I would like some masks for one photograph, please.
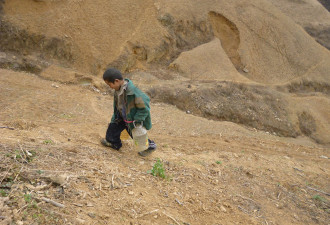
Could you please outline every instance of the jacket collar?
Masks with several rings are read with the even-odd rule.
[[[125,79],[128,83],[127,84],[126,94],[129,95],[134,95],[134,90],[135,86],[134,86],[132,81],[129,79],[125,78]]]

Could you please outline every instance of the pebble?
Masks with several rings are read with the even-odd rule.
[[[223,212],[227,212],[226,208],[224,206],[220,206],[220,210]]]
[[[245,68],[242,70],[246,73],[248,73],[250,71],[246,68]]]
[[[88,216],[92,217],[90,218],[95,218],[97,216],[93,213],[88,213]]]
[[[134,192],[133,191],[129,191],[128,195],[129,194],[130,195],[134,195]]]
[[[57,88],[59,88],[59,86],[55,84],[53,84],[50,86]]]

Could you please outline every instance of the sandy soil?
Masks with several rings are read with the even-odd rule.
[[[99,145],[99,139],[104,136],[112,111],[112,96],[89,86],[59,83],[43,79],[35,75],[0,69],[0,127],[0,220],[0,224],[329,224],[329,195],[330,191],[329,178],[329,150],[305,137],[291,138],[283,138],[228,122],[213,121],[180,111],[174,106],[158,103],[151,103],[153,127],[148,136],[158,144],[158,149],[151,156],[144,158],[138,156],[127,136],[123,134],[124,146],[119,152]],[[157,159],[161,159],[167,178],[163,179],[149,173]],[[62,208],[45,202],[41,198],[46,198],[66,206]]]

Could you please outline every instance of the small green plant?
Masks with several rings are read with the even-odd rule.
[[[1,189],[0,192],[0,196],[5,197],[9,194],[4,190]]]
[[[216,161],[216,164],[221,165],[222,163],[222,161]]]
[[[70,119],[74,117],[74,115],[72,114],[67,114],[63,113],[65,114],[60,114],[60,116],[58,117],[65,119]]]
[[[319,201],[323,201],[321,202],[325,201],[325,199],[319,195],[315,195],[314,194],[313,199]]]
[[[31,194],[25,194],[24,197],[25,202],[27,203],[31,203],[32,199],[32,198]]]
[[[43,143],[47,145],[49,145],[53,144],[53,141],[51,140],[44,140],[44,142]]]
[[[150,173],[154,176],[158,176],[164,179],[168,176],[165,175],[165,170],[162,163],[160,159],[157,159],[157,160],[152,169],[153,170],[147,171]]]
[[[39,170],[35,171],[39,174],[43,174],[45,172],[41,170]]]

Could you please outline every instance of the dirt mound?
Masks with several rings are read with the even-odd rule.
[[[214,40],[206,44],[201,45],[197,47],[190,51],[183,52],[174,62],[170,64],[170,68],[174,68],[182,73],[182,75],[192,80],[220,80],[243,81],[250,81],[246,78],[238,73],[232,62],[230,61],[225,52],[221,46],[219,39],[214,39]]]
[[[180,85],[173,89],[162,87],[154,87],[148,91],[149,95],[156,100],[175,105],[180,109],[186,111],[212,119],[219,120],[224,120],[247,125],[259,129],[283,136],[296,137],[298,132],[287,116],[287,112],[288,104],[285,99],[280,93],[261,86],[252,86],[227,82],[219,82],[215,84],[209,83],[203,83],[188,83],[184,85]]]

